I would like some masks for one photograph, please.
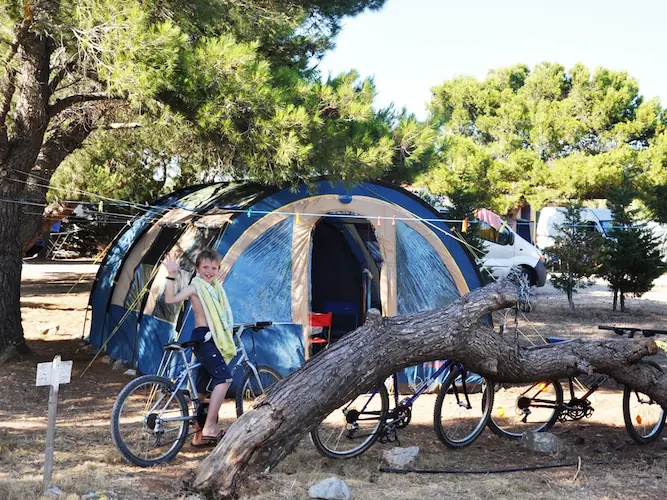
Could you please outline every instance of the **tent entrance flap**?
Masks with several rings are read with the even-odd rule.
[[[365,320],[366,311],[372,307],[380,309],[379,278],[379,270],[382,264],[378,243],[372,225],[366,219],[340,220],[323,218],[315,226],[312,237],[311,282],[311,312],[333,313],[332,319],[331,336],[335,340],[360,326]]]

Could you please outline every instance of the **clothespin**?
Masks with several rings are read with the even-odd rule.
[[[301,220],[300,222],[300,215],[301,214],[297,213],[295,215],[295,221],[297,225],[300,224]]]
[[[98,212],[101,213],[103,212],[103,202],[104,201],[100,200],[98,206]]]
[[[250,217],[252,216],[252,208],[249,208],[247,212],[247,216]]]
[[[464,233],[468,231],[469,224],[469,220],[467,217],[463,220],[462,225],[461,233],[462,232]]]
[[[392,226],[395,226],[396,224],[396,216],[394,216],[396,215],[392,216]]]
[[[382,224],[381,218],[382,217],[378,216],[377,221],[378,226],[381,226]]]

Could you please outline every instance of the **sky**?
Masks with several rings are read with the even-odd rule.
[[[430,100],[432,87],[457,76],[468,75],[482,80],[490,69],[524,63],[531,67],[542,61],[558,62],[568,68],[580,61],[592,70],[600,66],[625,71],[638,80],[641,93],[648,98],[659,96],[663,107],[667,107],[667,1],[661,0],[467,0],[388,0],[382,9],[344,20],[343,28],[336,40],[336,48],[325,56],[318,66],[324,77],[355,69],[364,77],[373,77],[378,93],[375,104],[379,109],[393,103],[399,109],[404,107],[421,119],[426,118],[426,103]]]

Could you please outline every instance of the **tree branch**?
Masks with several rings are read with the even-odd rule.
[[[447,359],[456,360],[475,372],[496,381],[520,382],[559,379],[595,370],[612,376],[620,382],[647,394],[663,406],[667,408],[667,375],[648,365],[636,362],[644,356],[657,352],[657,346],[652,339],[630,340],[577,340],[531,348],[521,347],[482,321],[491,311],[514,305],[519,291],[519,282],[510,277],[474,291],[443,308],[405,316],[382,318],[377,314],[370,314],[367,323],[306,362],[302,367],[275,385],[267,395],[229,427],[225,436],[216,448],[200,465],[194,485],[198,489],[219,499],[233,497],[239,480],[248,466],[254,471],[263,471],[274,466],[296,447],[300,437],[347,400],[380,384],[388,376],[403,368],[427,361]]]
[[[57,70],[54,75],[53,75],[49,84],[49,91],[50,95],[54,94],[58,89],[58,87],[62,81],[71,71],[76,65],[78,61],[78,58],[71,58]]]
[[[53,105],[49,106],[48,111],[49,117],[52,118],[63,111],[77,104],[95,101],[106,101],[119,100],[119,98],[113,97],[105,93],[101,93],[78,94],[71,95],[56,101]]]

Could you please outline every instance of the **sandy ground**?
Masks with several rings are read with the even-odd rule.
[[[84,494],[96,491],[99,498],[181,500],[189,495],[183,487],[207,452],[186,446],[172,463],[144,470],[123,464],[111,442],[109,430],[110,411],[117,394],[130,379],[98,359],[81,376],[95,354],[80,341],[87,325],[86,305],[96,266],[84,262],[30,263],[23,268],[22,307],[24,330],[34,354],[19,361],[0,366],[0,499],[37,498],[42,490],[41,483],[45,437],[48,388],[35,387],[36,363],[51,360],[56,353],[74,361],[71,384],[61,387],[55,460],[55,482],[64,492],[61,498],[78,499]],[[399,433],[400,445],[421,447],[415,468],[480,471],[511,466],[525,466],[583,462],[575,479],[576,466],[530,472],[498,474],[390,474],[378,472],[385,463],[381,455],[396,444],[376,444],[357,460],[337,461],[320,457],[306,437],[269,477],[242,490],[243,499],[305,499],[310,485],[333,474],[344,479],[350,487],[353,499],[490,498],[536,499],[541,498],[667,498],[665,487],[667,436],[648,446],[634,445],[624,430],[621,408],[621,392],[613,385],[597,393],[593,402],[595,411],[591,418],[557,425],[553,431],[565,441],[566,456],[537,455],[522,448],[518,443],[501,439],[487,430],[471,447],[456,451],[446,450],[435,437],[432,426],[434,395],[418,399],[410,425]],[[536,292],[533,312],[518,318],[522,336],[536,342],[543,335],[571,337],[614,336],[596,329],[599,324],[632,325],[667,329],[667,277],[662,277],[653,291],[638,299],[629,297],[627,314],[611,313],[611,296],[602,281],[576,296],[577,310],[569,315],[565,298],[548,285]],[[233,402],[226,402],[221,416],[225,426],[234,420]],[[514,316],[507,317],[508,328],[514,325]],[[503,321],[502,315],[496,315],[496,324]]]

